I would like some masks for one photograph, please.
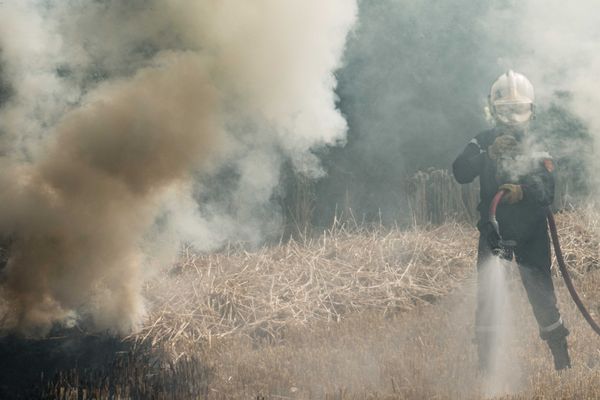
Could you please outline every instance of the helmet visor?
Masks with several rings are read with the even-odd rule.
[[[495,114],[497,119],[501,122],[505,124],[512,125],[522,124],[530,120],[532,116],[533,112],[533,108],[531,103],[497,103],[494,107]]]

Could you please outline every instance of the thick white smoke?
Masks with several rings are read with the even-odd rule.
[[[596,153],[600,148],[600,116],[597,111],[600,106],[600,84],[597,78],[600,71],[600,27],[596,17],[600,11],[600,4],[593,1],[582,1],[565,3],[557,1],[526,0],[526,1],[495,2],[483,20],[494,41],[489,47],[498,59],[498,66],[503,69],[511,68],[523,73],[531,79],[536,89],[538,106],[546,107],[560,96],[564,98],[561,103],[583,121],[594,139]],[[582,143],[570,142],[567,137],[553,150],[577,158],[582,158]],[[590,170],[596,170],[599,166],[597,157],[592,157]],[[593,186],[597,188],[600,182],[592,181]]]
[[[0,233],[11,245],[11,257],[3,273],[2,292],[5,303],[4,327],[36,335],[69,318],[88,317],[97,328],[127,331],[136,325],[144,314],[140,288],[145,268],[155,256],[164,263],[182,241],[192,242],[199,249],[211,249],[229,239],[258,240],[264,229],[277,225],[276,213],[269,209],[269,202],[278,185],[280,165],[289,160],[298,171],[314,177],[324,174],[312,150],[345,141],[346,123],[335,106],[335,69],[339,66],[346,37],[356,18],[356,0],[309,0],[240,2],[231,0],[98,1],[89,4],[73,1],[33,1],[10,0],[0,3],[0,57],[2,80],[10,84],[12,95],[0,109],[1,154]],[[203,181],[227,168],[235,178],[223,201],[211,201],[200,208],[196,200],[205,187],[194,183],[198,177]]]

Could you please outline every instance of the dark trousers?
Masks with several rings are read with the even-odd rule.
[[[545,223],[541,228],[536,230],[528,239],[517,244],[514,254],[519,267],[520,275],[535,317],[539,326],[542,339],[547,340],[562,339],[569,333],[562,324],[557,304],[551,273],[551,264],[550,241]],[[490,303],[489,289],[483,281],[484,277],[483,269],[492,252],[486,238],[482,234],[479,241],[477,265],[478,269],[478,302],[476,316],[476,330],[478,339],[483,339],[487,332],[493,331],[497,321],[493,320],[494,316],[490,311]]]

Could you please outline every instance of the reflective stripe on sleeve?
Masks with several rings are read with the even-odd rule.
[[[547,333],[552,331],[558,328],[563,325],[563,321],[562,318],[559,318],[559,320],[552,324],[548,326],[544,327],[540,327],[540,331],[543,332]]]

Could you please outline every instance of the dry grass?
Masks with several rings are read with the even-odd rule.
[[[557,222],[558,233],[565,259],[572,274],[575,279],[580,278],[588,272],[600,268],[600,214],[591,208],[586,210],[574,210],[567,212],[559,213],[556,218]]]
[[[561,309],[571,331],[570,339],[574,368],[559,376],[552,370],[550,353],[540,338],[517,273],[513,271],[510,279],[514,328],[506,349],[512,362],[498,382],[491,382],[478,374],[472,337],[475,302],[474,264],[476,231],[459,224],[448,224],[435,229],[410,231],[351,229],[341,226],[312,241],[294,242],[250,252],[234,248],[210,255],[186,254],[183,262],[168,273],[149,283],[146,291],[152,307],[146,327],[131,337],[138,342],[166,350],[173,360],[201,359],[212,376],[201,398],[328,399],[357,399],[486,398],[490,393],[490,384],[494,383],[494,393],[505,393],[505,398],[600,398],[600,340],[579,315],[560,279],[555,279]],[[558,215],[560,234],[576,285],[596,319],[600,313],[600,273],[598,269],[600,218],[587,212],[569,212]]]
[[[475,234],[470,228],[454,223],[433,229],[413,231],[350,229],[342,224],[323,234],[320,238],[303,242],[295,241],[249,253],[238,248],[202,256],[187,252],[182,263],[166,274],[149,283],[145,293],[153,306],[147,326],[135,335],[135,339],[141,342],[151,341],[153,345],[167,344],[178,356],[190,346],[233,335],[275,340],[281,337],[289,327],[306,326],[317,321],[338,321],[347,314],[368,311],[383,315],[406,311],[424,302],[430,303],[453,289],[469,273],[474,251]]]
[[[571,331],[570,339],[574,368],[559,376],[554,371],[547,346],[539,339],[536,325],[517,273],[513,268],[510,280],[514,329],[505,350],[513,361],[506,368],[505,375],[492,382],[480,376],[476,368],[475,349],[471,342],[475,307],[475,289],[472,254],[465,254],[466,269],[456,274],[465,278],[454,292],[434,305],[420,302],[411,310],[386,318],[383,313],[364,312],[350,314],[339,323],[315,322],[309,326],[289,328],[284,340],[276,345],[257,346],[254,340],[232,336],[214,345],[205,356],[215,364],[216,377],[210,391],[217,398],[249,398],[258,394],[274,399],[288,398],[299,399],[319,398],[342,399],[357,399],[486,398],[492,393],[505,393],[505,398],[525,399],[584,398],[600,398],[600,387],[597,383],[600,376],[600,340],[580,317],[561,280],[556,279],[560,307]],[[597,234],[600,221],[595,216],[582,212],[571,212],[558,215],[565,253],[569,255],[575,281],[596,318],[600,318],[600,272],[596,261],[600,248]],[[439,237],[432,234],[430,247],[435,249]],[[455,258],[462,254],[458,248],[446,247],[446,251],[453,249]],[[432,289],[437,293],[437,282]],[[454,258],[446,253],[446,259]],[[464,265],[461,260],[458,270]]]
[[[216,366],[216,376],[211,385],[211,393],[217,398],[249,398],[259,394],[272,399],[284,398],[303,399],[335,398],[340,399],[477,399],[490,397],[489,393],[505,393],[505,397],[514,399],[599,398],[600,358],[597,338],[571,305],[563,287],[559,289],[561,308],[572,332],[570,339],[574,368],[560,376],[555,373],[548,349],[538,336],[536,325],[518,280],[512,280],[514,329],[505,350],[512,361],[497,382],[490,382],[477,372],[475,348],[471,342],[474,316],[474,283],[469,279],[464,287],[434,306],[420,306],[400,316],[389,319],[371,315],[356,315],[335,325],[317,324],[310,329],[294,329],[284,344],[257,347],[247,340],[228,340],[213,348],[207,356]],[[595,271],[590,279],[596,286],[600,281],[600,275]]]

